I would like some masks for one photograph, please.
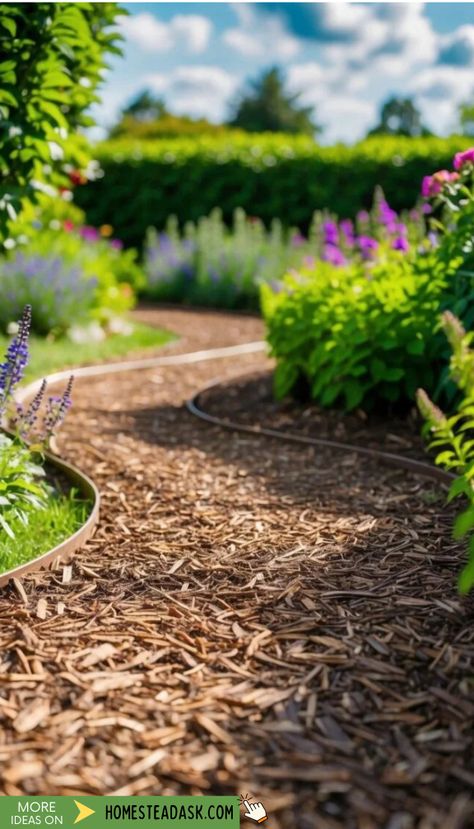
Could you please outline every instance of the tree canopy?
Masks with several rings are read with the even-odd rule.
[[[252,81],[241,93],[234,105],[228,122],[230,126],[240,128],[248,132],[273,132],[313,134],[321,130],[313,120],[313,111],[311,107],[302,106],[299,102],[300,94],[286,92],[283,73],[277,66],[265,71]]]
[[[422,123],[421,114],[411,98],[400,98],[394,96],[385,101],[381,109],[379,123],[376,127],[369,131],[368,135],[395,135],[413,137],[431,135],[431,131]]]

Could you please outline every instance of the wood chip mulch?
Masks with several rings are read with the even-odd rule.
[[[197,421],[184,409],[184,400],[215,377],[265,371],[271,365],[262,354],[78,382],[73,409],[61,439],[61,453],[92,475],[103,492],[102,520],[94,539],[67,565],[28,578],[0,592],[0,777],[2,794],[248,794],[264,802],[274,829],[467,829],[474,826],[474,631],[473,601],[460,599],[454,584],[465,550],[451,539],[452,508],[446,508],[442,489],[403,470],[386,469],[353,456],[224,431]],[[261,323],[252,317],[166,310],[144,312],[146,319],[175,329],[183,336],[166,353],[231,344],[261,338]],[[242,404],[246,390],[231,383],[215,407]],[[254,395],[252,418],[283,416]],[[393,433],[410,442],[412,431],[397,426]],[[317,415],[333,426],[333,415]],[[365,439],[363,422],[356,438]]]

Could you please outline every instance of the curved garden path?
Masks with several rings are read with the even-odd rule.
[[[192,419],[183,402],[214,376],[230,377],[271,365],[261,353],[191,365],[165,367],[77,382],[73,409],[60,441],[62,454],[94,477],[103,494],[101,524],[95,536],[69,566],[32,576],[0,593],[0,776],[3,794],[95,794],[250,793],[265,802],[272,827],[291,829],[463,829],[472,826],[473,676],[474,644],[472,604],[458,599],[453,580],[464,551],[450,540],[451,519],[433,485],[404,471],[380,468],[354,457],[222,431]],[[143,311],[141,317],[176,330],[182,338],[164,351],[176,353],[255,340],[262,336],[261,322],[251,317],[183,311]]]

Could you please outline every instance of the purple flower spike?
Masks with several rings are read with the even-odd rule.
[[[28,348],[28,342],[31,325],[31,319],[32,313],[30,305],[26,305],[24,309],[22,317],[19,323],[19,329],[17,334],[11,342],[7,350],[4,363],[0,365],[0,416],[4,414],[7,405],[17,384],[23,379],[24,369],[27,364],[29,355]]]
[[[339,235],[338,228],[337,224],[333,221],[325,221],[323,225],[324,240],[327,245],[337,245],[339,240]]]
[[[339,266],[346,264],[346,260],[343,254],[339,248],[335,245],[327,244],[324,251],[322,258],[323,260],[332,264],[332,265]]]
[[[18,434],[23,440],[30,441],[31,437],[31,433],[37,420],[38,415],[47,387],[47,381],[43,380],[39,390],[32,400],[25,412],[20,404],[17,407],[17,415],[13,422]]]
[[[401,251],[406,253],[409,249],[409,243],[405,237],[399,236],[393,240],[391,245],[392,249]]]
[[[50,439],[63,422],[69,409],[72,404],[71,394],[74,377],[71,376],[64,392],[62,396],[49,397],[46,412],[43,423],[44,429],[44,441]]]

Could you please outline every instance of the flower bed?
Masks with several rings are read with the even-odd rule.
[[[91,483],[82,477],[78,471],[52,458],[45,450],[61,425],[71,404],[72,376],[61,395],[47,396],[47,382],[43,382],[34,397],[25,406],[14,402],[14,391],[22,379],[29,355],[28,343],[32,319],[31,306],[26,306],[18,326],[18,331],[8,347],[4,362],[0,365],[0,422],[10,422],[11,432],[0,431],[0,573],[7,573],[35,558],[56,555],[58,544],[63,551],[71,546],[67,541],[72,535],[77,542],[86,536],[97,518],[98,498]]]

